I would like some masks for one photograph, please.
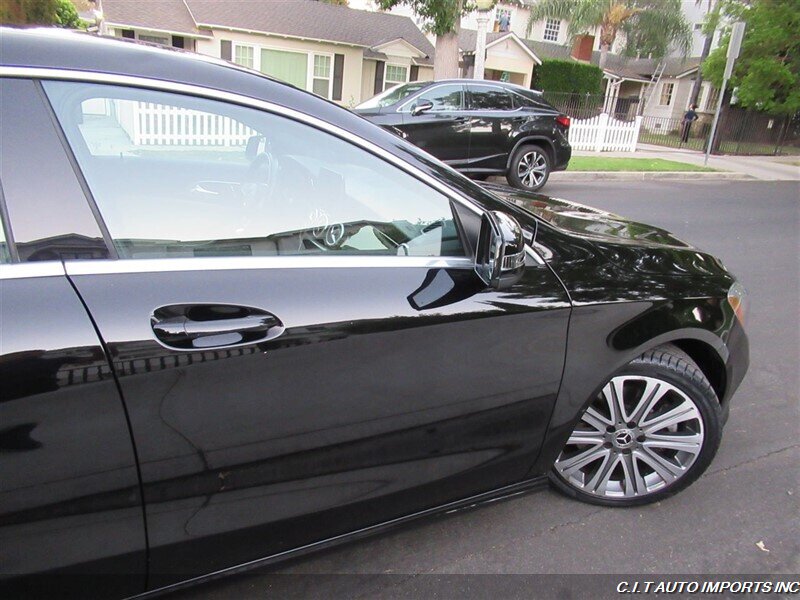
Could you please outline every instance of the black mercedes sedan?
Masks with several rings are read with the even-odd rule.
[[[491,175],[504,175],[510,185],[523,190],[534,191],[544,186],[551,172],[566,169],[571,157],[571,147],[568,141],[570,119],[544,100],[539,92],[516,85],[497,81],[455,80],[443,80],[434,82],[413,82],[393,87],[356,107],[355,112],[377,124],[400,134],[406,139],[449,165],[474,179],[485,179]]]
[[[401,138],[321,98],[223,61],[83,34],[4,30],[0,32],[0,544],[2,597],[56,596],[76,584],[79,597],[131,597],[273,562],[426,517],[533,489],[548,481],[573,499],[608,506],[632,506],[666,499],[697,479],[715,456],[732,397],[748,368],[745,290],[717,259],[654,227],[562,200],[500,186],[481,187]]]

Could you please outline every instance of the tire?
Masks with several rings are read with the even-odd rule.
[[[471,173],[467,175],[471,179],[475,181],[485,181],[492,175],[489,173]]]
[[[541,189],[547,181],[551,172],[551,160],[547,152],[541,147],[537,145],[522,145],[513,155],[507,177],[508,184],[516,188],[528,191],[535,191]]]
[[[607,506],[636,506],[663,500],[686,488],[704,472],[717,452],[721,438],[722,425],[720,404],[708,380],[691,358],[675,346],[664,345],[644,353],[613,376],[585,409],[549,474],[552,485],[566,495],[585,502]],[[622,395],[622,409],[618,399]]]

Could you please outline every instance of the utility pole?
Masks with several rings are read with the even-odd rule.
[[[745,28],[745,23],[740,21],[733,24],[732,30],[727,52],[727,60],[721,88],[719,94],[718,102],[706,150],[704,161],[704,165],[707,165],[712,146],[715,138],[720,114],[728,82],[731,76],[736,58],[738,58],[740,51]]]
[[[494,4],[494,0],[477,0],[476,3],[478,11],[477,18],[477,35],[475,53],[475,59],[473,75],[473,79],[484,79],[486,47],[487,27],[489,16],[489,12],[492,8]]]

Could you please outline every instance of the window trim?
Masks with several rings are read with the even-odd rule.
[[[394,63],[386,62],[384,66],[384,87],[383,91],[387,91],[386,90],[397,85],[403,85],[410,82],[410,65],[399,63]],[[389,67],[399,67],[404,69],[406,78],[405,81],[388,80],[386,76],[387,71]],[[391,85],[387,84],[391,83]]]
[[[253,48],[253,65],[252,69],[266,75],[261,68],[261,64],[262,50],[267,50],[304,55],[306,56],[306,79],[304,91],[313,93],[313,85],[314,79],[326,79],[314,76],[314,57],[319,56],[330,57],[330,76],[327,78],[328,82],[328,90],[326,96],[320,96],[332,101],[333,91],[333,78],[335,53],[319,51],[309,51],[290,49],[278,46],[260,44],[244,43],[232,40],[232,62],[245,68],[251,68],[235,62],[236,51],[237,47],[246,47]]]
[[[160,34],[151,35],[150,33],[144,32],[143,33],[138,30],[134,29],[135,37],[136,40],[145,42],[146,43],[157,44],[168,48],[171,47],[172,41],[172,36],[169,34],[162,35]],[[150,40],[143,40],[140,35],[144,35],[146,37],[166,39],[166,43],[157,42]]]
[[[236,41],[232,41],[232,46],[231,53],[232,55],[231,60],[233,63],[245,68],[251,68],[257,71],[256,57],[259,56],[259,63],[260,61],[260,52],[257,52],[257,48],[255,44],[241,43]],[[253,66],[249,67],[240,63],[236,61],[236,52],[238,48],[245,48],[253,50]]]
[[[561,19],[546,18],[545,20],[543,32],[543,41],[549,42],[553,43],[553,42],[557,43],[560,37],[562,21]],[[555,29],[549,26],[553,23],[557,23],[557,27]],[[552,35],[555,34],[555,38],[548,38],[548,34]]]
[[[422,95],[437,88],[455,85],[461,87],[462,95],[462,104],[461,108],[435,111],[438,114],[463,111],[466,107],[466,90],[464,84],[460,83],[441,83],[425,87],[418,91],[408,100],[401,105],[395,112],[411,113],[411,109],[405,110],[407,106],[416,101]]]
[[[309,65],[308,72],[309,76],[307,84],[308,86],[307,91],[313,93],[313,86],[314,80],[319,79],[323,80],[327,79],[328,83],[328,90],[326,96],[320,96],[332,101],[334,65],[335,57],[335,53],[319,52],[309,53]],[[316,76],[314,73],[315,64],[315,57],[329,57],[329,76],[326,78]]]
[[[189,84],[125,75],[35,67],[0,66],[0,78],[28,78],[38,82],[45,80],[84,82],[126,86],[200,97],[251,108],[285,117],[328,133],[366,151],[396,167],[453,202],[479,216],[485,212],[471,200],[416,166],[407,162],[375,144],[349,131],[313,116],[281,105],[231,92]],[[226,257],[182,259],[153,259],[160,263],[169,260],[180,260],[185,265],[195,265],[197,261],[219,260],[228,266],[233,261],[245,261],[239,264],[254,264],[250,268],[266,268],[250,261],[278,260],[301,260],[305,266],[332,266],[334,260],[339,260],[342,267],[367,266],[413,266],[422,259],[444,261],[447,265],[459,268],[474,268],[474,260],[470,257],[355,256],[286,256],[282,257]],[[147,262],[149,259],[127,259],[123,260],[113,257],[83,261],[69,261],[65,264],[85,265],[90,272],[103,273],[96,269],[98,264],[113,265],[110,272],[126,272],[119,265]],[[544,264],[540,257],[526,245],[527,253],[539,264]],[[462,226],[457,224],[460,238],[464,235]],[[454,218],[458,222],[457,210],[453,210]],[[469,243],[463,248],[469,252]],[[182,270],[193,267],[181,266]],[[102,221],[101,229],[106,224]],[[228,269],[233,267],[219,266]]]
[[[675,87],[675,82],[662,82],[659,97],[659,102],[658,106],[670,106],[673,104]],[[667,103],[663,103],[666,86],[670,86],[669,90],[668,99]]]

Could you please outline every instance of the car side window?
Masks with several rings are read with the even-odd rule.
[[[463,87],[460,85],[444,85],[432,87],[429,91],[425,91],[403,107],[403,112],[411,112],[417,106],[430,101],[434,106],[427,112],[440,112],[462,110],[463,106]]]
[[[469,88],[470,104],[470,109],[475,110],[513,110],[513,103],[510,95],[506,90],[499,88],[479,86],[472,86]]]
[[[45,89],[121,258],[155,258],[329,254],[421,256],[465,256],[448,198],[405,172],[365,150],[338,137],[286,117],[225,102],[156,91],[99,84],[44,81]]]

